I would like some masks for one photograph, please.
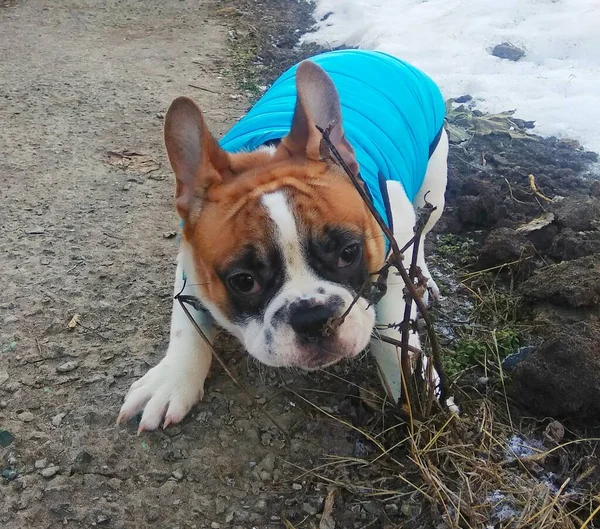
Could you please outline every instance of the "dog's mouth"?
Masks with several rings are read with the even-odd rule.
[[[338,363],[343,360],[357,356],[360,352],[352,347],[344,346],[338,343],[322,343],[306,344],[300,347],[300,354],[295,364],[295,366],[307,371],[314,371],[324,369]]]

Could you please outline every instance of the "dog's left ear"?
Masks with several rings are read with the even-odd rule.
[[[275,156],[305,156],[309,159],[320,160],[329,157],[328,149],[317,126],[324,130],[330,127],[330,139],[344,160],[355,174],[359,171],[353,149],[344,135],[340,102],[338,93],[331,79],[323,69],[313,62],[304,61],[298,66],[296,74],[297,97],[293,120],[289,134],[281,142]]]

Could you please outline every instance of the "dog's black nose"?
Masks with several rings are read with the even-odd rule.
[[[314,305],[307,301],[299,301],[292,304],[290,308],[290,322],[292,327],[297,334],[309,338],[320,338],[324,337],[323,330],[329,319],[336,315],[332,307],[321,304]]]

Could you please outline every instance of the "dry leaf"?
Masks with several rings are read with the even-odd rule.
[[[160,169],[160,164],[147,155],[127,150],[121,151],[107,151],[107,163],[114,166],[130,172],[141,174],[146,174]]]
[[[319,529],[335,529],[335,521],[332,514],[335,498],[337,492],[337,488],[333,487],[329,491],[325,501],[322,516],[319,525]]]
[[[79,314],[75,314],[71,319],[68,324],[68,328],[70,329],[74,329],[79,323],[80,319],[80,315]]]
[[[519,226],[517,229],[518,232],[529,233],[540,229],[550,224],[554,221],[555,217],[554,213],[550,212],[545,212],[545,213],[526,224]]]

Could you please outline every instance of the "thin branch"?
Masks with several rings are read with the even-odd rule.
[[[404,281],[408,293],[407,307],[403,324],[403,336],[401,348],[401,364],[403,370],[409,367],[407,373],[411,373],[410,366],[407,316],[410,318],[410,304],[414,301],[426,324],[427,334],[431,343],[433,365],[438,373],[440,381],[440,395],[443,402],[447,397],[449,384],[442,365],[439,343],[433,327],[433,321],[415,287],[414,280],[416,273],[416,260],[420,238],[431,213],[436,208],[426,207],[426,216],[418,218],[415,228],[415,236],[401,250],[398,245],[393,234],[378,212],[365,191],[360,173],[354,174],[331,141],[330,136],[332,124],[327,129],[317,128],[322,134],[323,139],[336,162],[342,167],[382,231],[389,241],[391,252],[383,269],[388,270],[390,266],[394,266]],[[403,252],[411,246],[415,247],[409,272],[403,267]]]

